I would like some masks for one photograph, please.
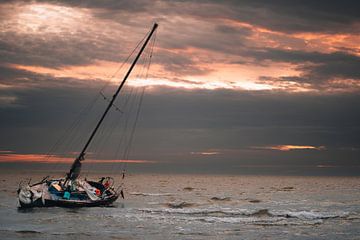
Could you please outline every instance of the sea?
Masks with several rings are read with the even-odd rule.
[[[16,191],[20,180],[30,177],[3,171],[0,175],[0,239],[77,239],[196,239],[345,239],[360,239],[360,177],[270,176],[243,175],[185,174],[128,174],[123,182],[125,199],[118,199],[112,206],[104,207],[70,209],[66,208],[36,208],[27,210],[19,209]],[[34,172],[31,176],[32,181],[41,180],[45,173]],[[119,183],[122,181],[121,174],[115,176],[115,181]],[[90,174],[87,178],[98,179],[100,175]]]

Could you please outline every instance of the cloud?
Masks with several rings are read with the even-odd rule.
[[[277,146],[273,146],[255,147],[252,148],[256,149],[263,149],[284,151],[299,150],[322,150],[327,149],[323,146],[318,146],[300,145],[278,145]]]
[[[136,14],[143,12],[151,13],[153,16],[169,13],[173,15],[195,15],[206,19],[213,18],[226,18],[234,20],[246,22],[277,31],[294,32],[354,32],[358,27],[359,16],[357,10],[360,7],[358,1],[348,1],[344,2],[328,1],[311,1],[291,2],[282,0],[274,1],[257,0],[255,1],[250,0],[213,1],[160,1],[150,2],[141,0],[131,1],[111,1],[101,2],[88,0],[79,2],[73,1],[57,1],[54,3],[85,8],[94,8],[106,10],[111,12],[124,11]],[[103,14],[102,17],[109,17],[109,15]],[[49,3],[55,1],[45,1]]]
[[[179,161],[190,162],[200,156],[188,153],[221,152],[221,154],[205,156],[232,163],[251,159],[256,162],[266,162],[270,159],[276,162],[286,156],[266,155],[264,150],[251,151],[250,146],[277,146],[289,142],[297,146],[326,146],[328,151],[311,151],[307,159],[331,159],[339,147],[359,147],[356,140],[359,133],[356,127],[360,119],[358,107],[360,97],[355,93],[344,93],[319,95],[315,93],[290,94],[282,92],[262,91],[256,92],[250,91],[185,89],[161,87],[148,89],[144,99],[141,116],[136,134],[133,155],[134,159],[144,159],[158,161]],[[0,144],[5,149],[11,149],[19,153],[40,154],[47,152],[77,117],[81,109],[92,101],[103,84],[101,81],[93,82],[54,78],[49,76],[38,77],[28,72],[15,69],[8,69],[6,84],[23,81],[23,88],[15,87],[11,89],[11,94],[16,97],[16,105],[21,107],[3,107],[0,122],[2,135]],[[80,129],[75,136],[81,136],[72,147],[71,151],[78,151],[87,136],[89,129],[92,129],[106,102],[98,101],[90,115],[84,116]],[[103,154],[112,153],[122,135],[115,131],[113,136],[109,141],[109,148]],[[124,121],[118,113],[111,113],[104,130],[110,130],[113,122]],[[287,151],[295,155],[285,157],[296,158],[295,162],[303,161],[301,151]],[[355,158],[353,151],[342,150],[342,157],[351,159]],[[315,152],[324,152],[318,157]],[[105,158],[113,159],[110,155]],[[27,80],[21,80],[26,76]],[[13,136],[23,136],[18,138]]]
[[[341,52],[327,53],[314,52],[294,51],[290,51],[275,49],[268,49],[264,51],[254,52],[252,55],[258,60],[267,60],[285,62],[300,64],[298,68],[302,70],[306,74],[312,75],[315,77],[314,81],[319,80],[332,78],[336,77],[340,77],[356,79],[360,79],[360,74],[358,70],[360,67],[360,57],[358,56]]]
[[[99,31],[103,23],[99,23],[91,24],[92,16],[88,11],[72,9],[55,5],[48,5],[26,4],[27,5],[3,6],[3,8],[9,7],[13,7],[13,13],[5,20],[0,23],[1,31],[0,49],[3,62],[27,65],[42,66],[51,67],[55,68],[68,65],[81,65],[88,64],[96,60],[115,60],[123,59],[124,53],[121,49],[128,43],[121,35],[120,29],[115,36],[110,26]],[[107,25],[116,25],[118,30],[122,25],[111,23]],[[120,41],[123,46],[118,45]]]
[[[270,49],[258,52],[252,55],[260,61],[264,61],[265,60],[285,62],[296,64],[296,69],[302,73],[297,76],[271,77],[263,76],[259,77],[259,82],[274,84],[290,83],[292,82],[299,83],[304,89],[331,90],[335,89],[349,91],[359,90],[360,84],[360,73],[358,69],[360,69],[360,57],[356,55],[340,52],[328,53],[293,51],[288,51],[276,49]]]
[[[197,8],[192,12],[197,12],[198,15],[206,17],[213,17],[220,14],[224,17],[235,20],[249,23],[276,31],[293,33],[298,32],[357,32],[359,29],[359,16],[356,9],[360,7],[358,1],[348,1],[344,2],[328,1],[311,1],[291,2],[283,0],[272,1],[260,0],[253,1],[251,0],[232,0],[219,2],[217,1],[201,1],[204,6],[212,2],[214,8],[220,8],[213,12]],[[195,3],[192,1],[180,1],[183,5]]]
[[[0,10],[5,16],[1,22],[0,44],[1,60],[3,64],[51,68],[60,71],[71,71],[75,67],[79,68],[99,65],[99,63],[106,62],[113,65],[124,60],[128,53],[144,35],[153,21],[160,20],[160,25],[156,53],[153,58],[153,63],[158,67],[152,77],[165,79],[170,83],[174,78],[192,82],[194,78],[207,77],[208,86],[231,88],[246,88],[253,84],[252,89],[281,89],[285,91],[322,91],[326,89],[358,89],[355,82],[358,78],[359,58],[357,54],[356,35],[349,31],[341,35],[337,28],[337,24],[346,24],[359,22],[357,16],[349,6],[344,6],[343,15],[334,10],[339,9],[336,3],[331,3],[322,8],[321,4],[309,2],[297,5],[297,11],[293,12],[293,5],[282,1],[271,2],[227,1],[221,3],[209,1],[158,1],[151,3],[140,1],[108,1],[100,3],[93,1],[74,2],[70,1],[37,1],[29,3],[14,1],[2,3]],[[289,63],[287,67],[301,74],[285,74],[277,68],[279,64]],[[273,75],[256,74],[258,66],[266,67]],[[305,28],[312,26],[320,27],[317,21],[324,24],[325,31]],[[303,31],[296,28],[298,23],[304,27]],[[11,7],[13,11],[6,11]],[[310,14],[309,19],[304,16]],[[352,26],[353,31],[358,28]],[[243,69],[252,69],[250,72]]]
[[[5,96],[0,96],[0,107],[7,107],[11,106],[10,107],[15,103],[16,103],[17,98],[14,96],[9,96],[3,95]]]
[[[221,154],[220,152],[216,151],[207,151],[205,152],[191,152],[192,155],[205,155],[203,156],[216,155]]]
[[[92,0],[75,1],[67,0],[60,1],[54,0],[47,0],[43,1],[39,0],[38,2],[44,2],[48,3],[61,4],[82,8],[93,8],[106,9],[119,11],[134,12],[141,12],[147,9],[153,5],[149,1],[143,0],[111,0],[100,2]]]
[[[315,167],[322,168],[335,168],[338,166],[332,165],[326,165],[320,164],[322,165],[318,165]]]
[[[69,158],[58,156],[53,155],[35,154],[18,154],[11,152],[12,153],[0,152],[0,163],[11,163],[15,162],[17,163],[21,162],[38,163],[46,163],[50,164],[65,163],[71,164],[74,160],[74,158]],[[122,163],[137,164],[156,163],[155,161],[141,160],[130,160],[110,159],[87,159],[85,163]]]
[[[353,166],[359,160],[354,150],[360,147],[358,139],[360,118],[358,106],[360,102],[358,29],[359,23],[357,2],[304,1],[300,3],[284,1],[142,1],[84,1],[3,1],[0,5],[0,112],[0,145],[19,154],[44,154],[89,103],[96,98],[106,79],[142,38],[154,21],[160,22],[149,80],[133,79],[124,91],[136,86],[148,86],[134,143],[133,159],[145,159],[168,164],[170,170],[175,163],[201,165],[206,160],[210,170],[226,166],[279,165],[284,164]],[[78,151],[104,108],[106,101],[97,101],[90,114],[80,119],[81,125],[72,142],[66,142],[74,149],[58,149],[56,153]],[[99,159],[117,159],[109,153],[117,147],[122,134],[110,127],[98,136],[101,141],[109,130],[113,135]],[[123,123],[124,119],[118,113],[110,115],[107,124]],[[115,85],[109,84],[104,95],[111,96]],[[272,147],[280,150],[253,149],[252,146]],[[326,146],[326,151],[315,151],[320,146]],[[298,147],[307,149],[296,151]],[[292,146],[283,146],[289,142]]]

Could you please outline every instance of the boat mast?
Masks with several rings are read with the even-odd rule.
[[[70,179],[73,180],[77,178],[79,176],[81,168],[81,161],[85,159],[85,154],[87,149],[89,145],[93,139],[96,133],[103,121],[108,112],[113,104],[119,93],[137,62],[149,41],[156,29],[157,29],[158,25],[159,24],[155,23],[154,24],[150,33],[146,39],[140,50],[137,55],[122,81],[112,98],[107,107],[96,126],[92,132],[88,140],[80,153],[73,163],[71,168],[69,172],[67,175],[66,180]]]

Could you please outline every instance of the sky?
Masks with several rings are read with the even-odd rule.
[[[40,163],[52,164],[56,162],[70,163],[79,151],[106,105],[106,100],[97,102],[92,115],[81,116],[83,108],[97,96],[106,83],[106,94],[109,98],[124,75],[127,64],[117,73],[119,67],[155,22],[159,23],[148,75],[133,74],[120,96],[119,104],[132,91],[145,92],[128,162],[133,169],[150,169],[154,171],[186,172],[300,174],[360,175],[360,18],[358,1],[304,1],[266,0],[210,1],[121,0],[40,1],[0,1],[0,166],[22,163],[35,166]],[[111,111],[108,121],[108,136],[105,131],[93,140],[103,141],[101,151],[93,144],[87,156],[94,162],[121,162],[121,155],[109,153],[118,149],[122,133],[119,129],[126,123],[121,114]],[[72,146],[51,151],[75,119],[79,119],[79,132],[62,142]],[[44,158],[50,151],[51,159]]]

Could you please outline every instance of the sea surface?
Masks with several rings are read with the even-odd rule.
[[[0,239],[143,239],[360,239],[360,177],[256,176],[198,175],[135,174],[125,177],[125,199],[119,199],[112,207],[83,208],[77,209],[55,208],[39,208],[25,211],[18,209],[18,205],[16,192],[19,181],[27,177],[20,174],[2,173],[0,177]],[[31,179],[40,180],[44,174],[34,173]],[[92,175],[86,177],[96,179],[100,176]],[[121,176],[117,175],[115,179],[121,183]]]

